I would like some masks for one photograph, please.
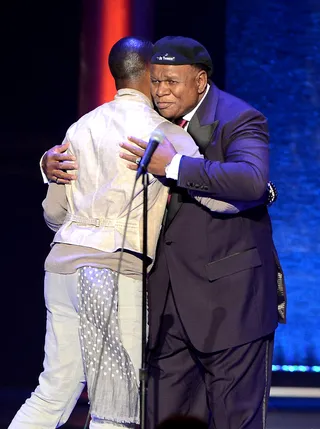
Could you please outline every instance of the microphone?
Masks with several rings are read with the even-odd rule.
[[[151,160],[151,158],[158,146],[160,144],[164,141],[165,137],[165,136],[161,131],[157,130],[155,130],[151,135],[147,146],[143,156],[139,164],[136,176],[136,180],[138,180],[141,175],[148,170],[147,169],[147,168]]]

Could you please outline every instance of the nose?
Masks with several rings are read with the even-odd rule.
[[[157,85],[156,94],[159,97],[165,96],[163,95],[168,95],[170,92],[169,86],[166,81],[162,81]]]

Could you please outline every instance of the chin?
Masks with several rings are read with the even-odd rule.
[[[169,120],[174,119],[174,114],[170,112],[165,109],[162,110],[158,109],[159,114],[163,117]]]

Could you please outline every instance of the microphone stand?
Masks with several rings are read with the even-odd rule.
[[[141,367],[139,371],[140,403],[140,429],[146,429],[147,403],[147,383],[148,375],[146,354],[147,318],[147,268],[148,264],[147,257],[147,238],[148,216],[148,193],[149,177],[146,169],[143,169],[142,175],[143,189],[143,258],[142,293],[142,327],[141,331],[142,335],[141,350]]]

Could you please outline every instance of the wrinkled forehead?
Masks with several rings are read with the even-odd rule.
[[[184,78],[191,75],[190,74],[190,73],[195,71],[194,67],[190,65],[173,65],[151,64],[150,68],[151,74],[151,78],[163,80],[163,79]]]

